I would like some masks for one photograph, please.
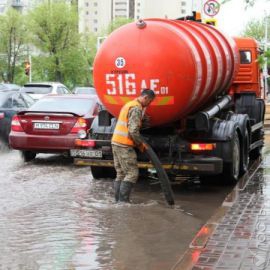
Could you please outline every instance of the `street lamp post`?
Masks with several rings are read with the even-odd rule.
[[[31,55],[29,55],[29,62],[30,66],[29,73],[29,81],[31,84],[32,80],[32,62]]]

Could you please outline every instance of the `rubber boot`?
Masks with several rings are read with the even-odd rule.
[[[114,191],[115,201],[118,202],[119,201],[119,197],[120,189],[121,181],[114,181]]]
[[[124,181],[122,181],[120,186],[119,201],[122,202],[130,203],[130,196],[132,188],[134,184],[130,182]]]

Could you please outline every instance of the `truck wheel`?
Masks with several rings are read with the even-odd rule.
[[[249,160],[249,144],[250,146],[249,134],[247,129],[246,127],[244,135],[242,148],[241,150],[240,167],[240,175],[242,175],[248,170]]]
[[[91,166],[91,170],[93,178],[95,179],[110,178],[114,179],[116,176],[116,172],[114,168],[110,167],[103,167]]]
[[[241,158],[240,145],[239,138],[237,132],[235,131],[231,142],[232,148],[231,147],[232,155],[232,160],[230,163],[226,163],[224,164],[223,173],[223,177],[225,182],[228,183],[233,183],[238,180],[238,179],[240,172],[240,162]]]
[[[262,148],[262,146],[260,146],[258,147],[249,152],[250,159],[255,160],[261,156]],[[253,141],[255,141],[259,140],[263,137],[262,134],[263,131],[262,130],[258,130],[254,133],[253,138],[254,136]]]
[[[24,161],[24,162],[28,162],[34,159],[35,159],[36,155],[36,153],[29,151],[21,151],[21,155]]]

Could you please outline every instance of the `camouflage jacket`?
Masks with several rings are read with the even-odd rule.
[[[143,109],[137,106],[131,108],[128,114],[128,129],[129,135],[137,146],[139,146],[142,142],[141,136],[140,135],[140,131],[143,113]]]

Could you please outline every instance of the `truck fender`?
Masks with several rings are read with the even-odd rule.
[[[239,137],[241,148],[243,144],[246,134],[246,128],[248,132],[248,138],[250,143],[251,139],[251,128],[249,116],[246,114],[231,114],[230,117],[230,121],[232,121],[238,124],[240,133],[239,132]]]
[[[214,155],[223,159],[224,162],[227,163],[232,161],[232,141],[234,137],[235,133],[235,130],[240,136],[240,128],[238,123],[230,120],[221,120],[219,119],[213,124],[212,129],[212,136],[214,140],[214,137],[217,142],[216,143],[216,148],[213,152]]]

